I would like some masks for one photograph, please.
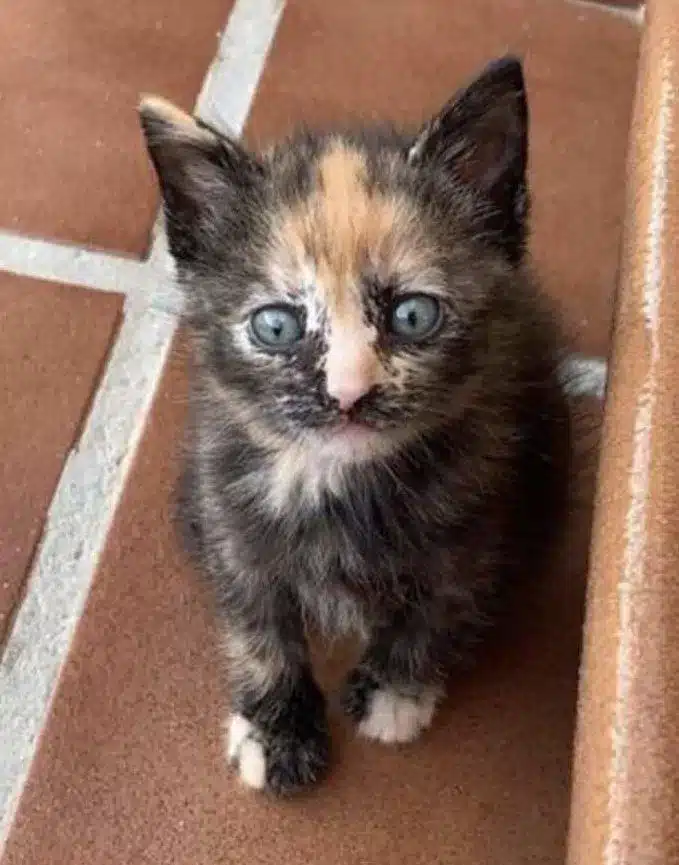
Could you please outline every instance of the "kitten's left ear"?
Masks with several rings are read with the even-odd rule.
[[[528,154],[528,111],[521,60],[508,55],[488,65],[478,77],[456,95],[420,132],[408,153],[408,160],[415,164],[433,164],[474,189],[493,210],[491,214],[483,206],[478,209],[484,229],[495,236],[512,261],[517,262],[522,258],[529,206],[526,175]]]
[[[165,100],[157,97],[145,97],[140,104],[140,118],[148,149],[161,187],[170,247],[174,257],[189,264],[207,250],[217,236],[222,243],[228,243],[233,233],[242,223],[245,209],[260,187],[264,172],[260,163],[235,140],[219,132],[200,120],[185,113]]]

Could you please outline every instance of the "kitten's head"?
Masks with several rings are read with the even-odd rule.
[[[188,318],[198,336],[199,361],[229,405],[264,441],[304,441],[352,455],[377,452],[445,422],[455,410],[455,391],[472,378],[488,337],[488,320],[496,295],[514,279],[523,254],[528,204],[526,185],[527,113],[521,64],[506,57],[491,65],[415,135],[382,130],[298,135],[260,157],[246,151],[240,144],[156,98],[145,99],[141,109],[142,123],[163,194],[169,242],[186,298]]]

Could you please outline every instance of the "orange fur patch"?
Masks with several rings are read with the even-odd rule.
[[[139,108],[142,118],[162,125],[166,137],[190,142],[214,144],[217,140],[214,134],[198,124],[194,118],[170,102],[160,97],[152,95],[146,95],[141,99]]]
[[[316,168],[315,186],[308,197],[281,216],[274,237],[274,266],[289,285],[308,278],[313,281],[313,292],[325,307],[328,319],[328,352],[325,362],[329,389],[338,399],[343,391],[369,389],[386,381],[389,375],[377,353],[375,328],[365,323],[362,280],[368,272],[385,282],[395,280],[408,283],[427,271],[431,259],[429,245],[412,204],[405,197],[369,188],[366,160],[362,152],[339,140],[331,145],[321,157]]]
[[[367,171],[364,155],[339,141],[320,158],[315,189],[310,196],[287,215],[280,227],[279,243],[293,253],[299,266],[309,261],[315,269],[316,288],[322,295],[331,317],[336,320],[353,318],[352,311],[359,307],[360,277],[368,264],[381,269],[389,268],[401,249],[404,254],[408,247],[408,233],[411,224],[409,210],[404,202],[369,190],[367,186]]]

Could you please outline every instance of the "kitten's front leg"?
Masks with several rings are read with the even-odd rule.
[[[275,601],[270,597],[260,602],[255,613],[231,603],[224,634],[224,645],[229,663],[231,686],[231,715],[228,722],[228,759],[238,769],[241,780],[249,787],[268,790],[277,794],[287,794],[316,782],[325,772],[329,762],[330,742],[324,697],[313,679],[302,628],[297,612],[280,598]]]
[[[396,621],[389,626],[376,629],[367,650],[359,664],[348,676],[342,699],[344,709],[357,724],[359,734],[386,743],[404,743],[413,741],[430,725],[437,705],[444,692],[437,651],[442,635],[430,629],[419,615],[411,619]]]

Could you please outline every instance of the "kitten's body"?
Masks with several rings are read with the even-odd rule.
[[[512,298],[512,345],[529,344],[518,356],[526,364],[508,370],[504,350],[485,358],[474,393],[465,392],[460,415],[429,434],[423,434],[384,459],[345,464],[311,445],[269,449],[250,435],[248,424],[230,413],[221,393],[212,386],[210,369],[196,368],[183,496],[183,521],[190,526],[201,557],[216,544],[226,543],[230,565],[243,573],[246,589],[262,599],[255,575],[264,573],[267,585],[274,574],[298,594],[304,611],[328,631],[365,631],[407,596],[460,600],[468,607],[471,590],[496,589],[500,573],[525,560],[521,548],[550,534],[554,527],[551,454],[566,409],[558,389],[544,386],[554,371],[545,359],[537,366],[530,362],[537,346],[542,360],[551,334],[551,323],[535,315],[532,299],[528,311]],[[504,309],[502,323],[509,326],[509,309]],[[534,415],[539,416],[539,429],[530,428]],[[527,289],[518,282],[512,289],[521,294]],[[218,567],[216,577],[222,592],[222,572]],[[537,384],[534,394],[526,394],[526,386]]]
[[[363,659],[348,681],[343,703],[365,734],[386,741],[406,741],[427,726],[447,675],[464,660],[506,586],[523,570],[535,571],[564,502],[569,450],[568,409],[557,378],[559,335],[522,262],[527,200],[525,181],[525,106],[520,66],[509,60],[480,78],[416,138],[383,132],[301,136],[257,162],[234,144],[156,104],[145,108],[145,125],[165,196],[169,238],[184,286],[194,351],[191,424],[182,496],[183,520],[197,558],[214,583],[230,665],[233,711],[229,750],[247,784],[285,792],[314,780],[327,766],[329,746],[323,699],[308,666],[304,624],[310,619],[330,634],[355,630],[367,641]],[[303,334],[283,351],[263,347],[253,337],[253,315],[272,302],[296,308]],[[414,322],[431,307],[416,307],[420,296],[437,299],[440,322],[414,342],[393,330],[394,309],[415,296]]]

